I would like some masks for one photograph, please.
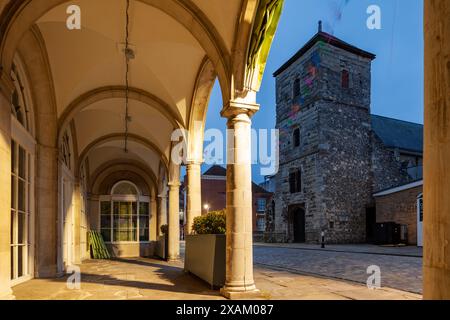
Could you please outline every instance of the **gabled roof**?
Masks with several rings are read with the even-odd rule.
[[[381,116],[371,115],[372,129],[376,135],[380,138],[384,145],[389,148],[394,148],[407,151],[423,153],[423,125],[419,124]]]
[[[223,167],[219,165],[213,165],[211,168],[206,171],[203,175],[206,176],[221,176],[226,177],[226,169]]]
[[[310,40],[292,57],[276,71],[273,75],[275,77],[282,73],[284,71],[314,46],[317,42],[321,41],[352,53],[360,56],[366,58],[373,60],[376,58],[376,55],[358,48],[339,39],[325,32],[320,31]]]

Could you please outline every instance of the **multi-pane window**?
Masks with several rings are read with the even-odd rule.
[[[149,230],[150,217],[149,212],[149,202],[141,200],[135,187],[131,184],[127,182],[119,183],[114,189],[109,201],[100,201],[100,217],[101,233],[105,242],[146,242],[150,241]]]
[[[28,253],[30,249],[29,223],[30,219],[30,194],[31,182],[30,175],[31,167],[30,156],[14,139],[11,143],[11,231],[11,237],[10,241],[11,245],[11,279],[14,280],[29,274],[28,265]]]
[[[265,212],[266,208],[266,205],[267,203],[265,198],[258,198],[257,201],[257,211],[260,212]]]
[[[265,217],[266,216],[258,216],[256,221],[256,225],[257,231],[262,232],[264,232],[266,228]]]
[[[302,185],[301,176],[301,172],[298,168],[297,170],[293,171],[289,174],[289,181],[290,189],[290,193],[297,193],[302,192]]]
[[[14,116],[25,129],[29,130],[29,112],[27,104],[27,100],[25,92],[25,85],[22,80],[20,73],[16,64],[13,64],[11,72],[11,76],[15,89],[13,92],[11,99],[11,112]]]

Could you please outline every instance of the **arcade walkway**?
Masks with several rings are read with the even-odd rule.
[[[170,263],[149,259],[124,259],[113,261],[88,261],[82,265],[81,290],[69,290],[66,284],[67,277],[53,280],[45,279],[35,279],[13,288],[13,292],[17,300],[132,300],[208,300],[225,299],[219,295],[219,291],[213,291],[203,282],[189,275],[184,274],[181,263]],[[255,280],[265,299],[289,299],[296,300],[327,299],[338,300],[342,299],[361,300],[381,299],[386,300],[408,300],[421,299],[420,295],[387,288],[379,290],[370,290],[359,284],[301,275],[279,270],[259,267],[255,267]]]

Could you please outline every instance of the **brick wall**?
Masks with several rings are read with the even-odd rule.
[[[388,222],[393,222],[408,226],[408,243],[412,245],[417,245],[417,198],[419,194],[423,192],[423,187],[419,186],[406,190],[384,196],[376,197],[376,207],[377,223]]]

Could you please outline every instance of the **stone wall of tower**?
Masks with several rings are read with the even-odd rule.
[[[280,171],[276,179],[276,215],[275,222],[278,241],[293,241],[292,223],[289,222],[289,206],[303,205],[306,213],[306,242],[318,242],[322,230],[326,231],[327,241],[333,243],[352,243],[365,241],[365,220],[366,208],[372,201],[370,98],[371,61],[320,41],[282,73],[278,75],[276,80],[277,96],[277,127],[280,131]],[[298,168],[302,169],[302,192],[291,194],[289,188],[289,171]],[[301,142],[299,147],[293,147],[292,135],[293,131],[297,126],[300,130]],[[344,69],[349,72],[349,88],[341,88],[341,74]],[[301,78],[301,97],[294,97],[293,91],[294,80]]]

